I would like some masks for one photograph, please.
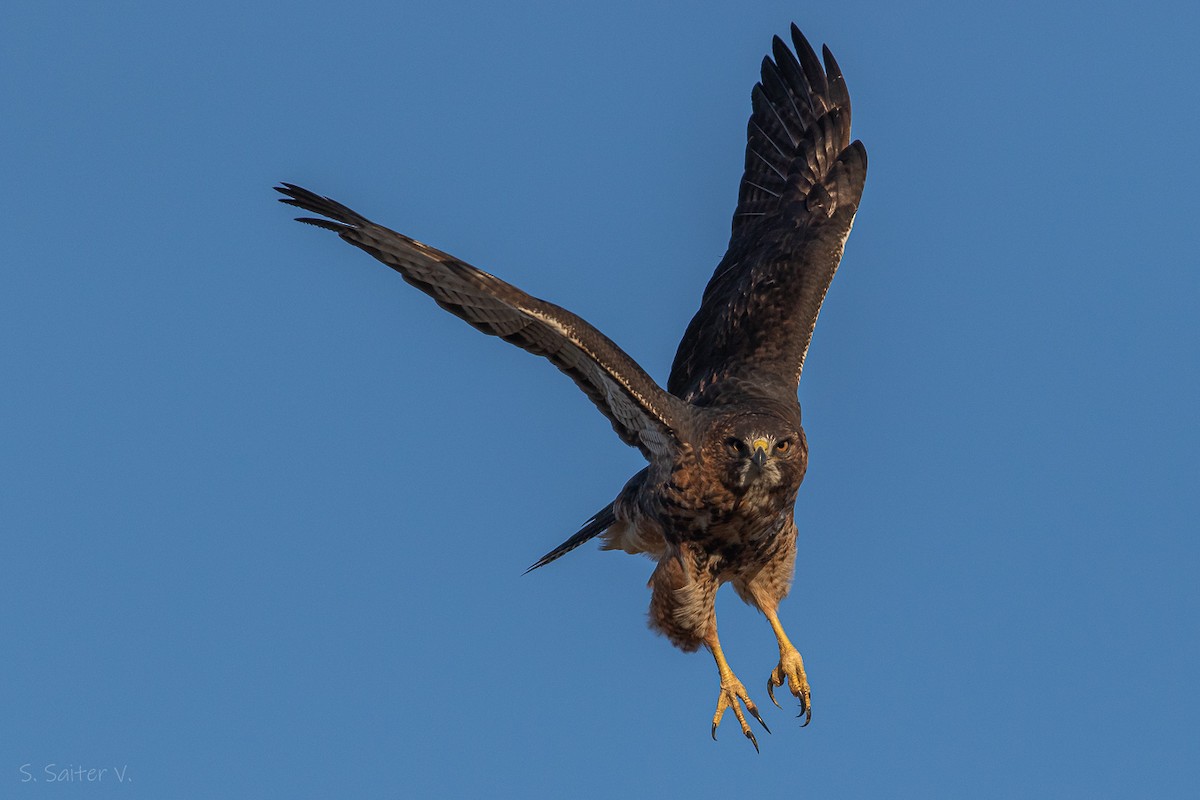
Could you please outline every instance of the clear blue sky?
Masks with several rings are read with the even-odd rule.
[[[708,3],[684,11],[664,4],[308,3],[9,3],[0,14],[0,691],[0,797],[62,797],[44,767],[110,768],[103,782],[67,792],[91,798],[393,797],[444,794],[605,797],[1183,797],[1196,788],[1200,468],[1197,213],[1200,66],[1195,10],[1182,3]],[[521,571],[612,497],[641,461],[572,385],[546,363],[472,330],[337,237],[295,224],[269,187],[282,179],[310,187],[584,315],[664,381],[675,346],[725,245],[740,174],[750,90],[771,38],[794,21],[839,57],[871,161],[865,200],[816,332],[800,392],[812,461],[798,504],[801,568],[782,616],[807,662],[816,712],[807,730],[766,703],[765,681],[778,656],[768,625],[726,589],[718,604],[724,648],[773,728],[757,756],[728,720],[717,744],[707,738],[718,682],[709,656],[677,652],[644,626],[650,561],[585,548],[528,577]]]

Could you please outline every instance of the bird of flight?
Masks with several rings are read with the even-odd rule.
[[[795,25],[791,26],[792,49],[776,36],[753,89],[744,170],[728,250],[705,289],[699,309],[682,337],[665,390],[602,332],[567,310],[536,298],[448,254],[378,225],[339,203],[290,183],[277,187],[283,202],[321,216],[298,219],[331,231],[380,260],[451,313],[479,329],[548,359],[590,398],[625,443],[638,448],[649,462],[584,527],[529,568],[542,567],[598,535],[607,549],[646,554],[658,562],[650,580],[650,625],[686,652],[705,646],[715,659],[721,685],[712,725],[713,739],[726,709],[732,709],[745,736],[759,749],[739,702],[766,729],[761,715],[727,661],[719,642],[714,607],[716,590],[725,583],[764,614],[778,642],[780,657],[766,683],[770,699],[783,684],[797,698],[806,726],[811,719],[811,695],[801,656],[784,631],[776,610],[790,588],[797,551],[794,503],[807,466],[807,447],[797,395],[799,379],[821,305],[838,265],[862,195],[867,165],[865,147],[850,138],[851,104],[842,71],[826,46],[821,60]]]

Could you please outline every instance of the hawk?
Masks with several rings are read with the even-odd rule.
[[[713,739],[726,709],[732,709],[745,736],[759,749],[741,706],[767,730],[761,715],[727,661],[718,638],[713,598],[721,584],[731,583],[738,596],[764,613],[778,642],[779,660],[767,680],[768,696],[778,706],[773,690],[786,684],[807,723],[811,720],[811,694],[802,659],[785,632],[776,610],[790,588],[797,551],[794,504],[807,467],[807,446],[797,394],[800,375],[823,300],[840,261],[864,187],[867,161],[864,145],[850,139],[851,105],[843,74],[827,46],[820,59],[796,26],[791,26],[792,49],[776,36],[752,92],[744,170],[728,249],[704,290],[699,309],[683,334],[665,389],[605,335],[575,314],[523,291],[444,252],[376,224],[342,204],[289,183],[276,187],[286,203],[320,216],[297,219],[332,232],[386,264],[444,308],[480,330],[549,360],[575,383],[610,421],[620,440],[640,450],[649,464],[628,481],[615,499],[590,518],[580,530],[529,568],[540,568],[599,535],[604,549],[647,555],[658,562],[650,579],[649,625],[686,652],[705,647],[714,658],[719,676],[719,693],[711,731]]]

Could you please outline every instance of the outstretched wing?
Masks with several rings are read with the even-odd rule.
[[[374,223],[341,204],[286,182],[276,190],[287,196],[280,201],[328,218],[297,218],[306,223],[337,232],[342,239],[362,249],[401,274],[405,280],[432,297],[442,307],[487,334],[498,336],[532,353],[546,357],[577,384],[609,419],[623,441],[642,450],[646,457],[676,448],[676,432],[688,413],[687,405],[658,386],[632,358],[586,321],[564,309],[531,296],[493,276],[440,251]]]
[[[773,58],[763,58],[761,81],[753,88],[744,173],[728,251],[704,291],[701,307],[689,325],[676,354],[667,389],[686,400],[697,400],[709,387],[727,380],[747,380],[772,393],[795,392],[821,304],[839,263],[861,196],[867,167],[866,150],[859,141],[850,142],[850,100],[842,73],[828,48],[823,48],[824,67],[798,28],[791,25],[794,53],[776,36],[773,42]]]

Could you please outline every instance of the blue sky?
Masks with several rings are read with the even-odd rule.
[[[1196,785],[1200,448],[1196,236],[1198,58],[1195,9],[1169,3],[839,4],[504,4],[42,4],[6,5],[0,33],[0,249],[0,796],[61,796],[44,768],[109,769],[79,797],[390,797],[436,795],[771,797],[1187,797]],[[709,656],[677,652],[644,626],[650,561],[585,548],[528,577],[521,571],[612,497],[641,462],[573,386],[547,364],[468,328],[363,254],[291,219],[269,188],[281,179],[307,186],[585,316],[661,379],[727,239],[757,64],[792,20],[839,57],[871,162],[864,203],[816,332],[800,391],[811,454],[797,509],[801,566],[781,616],[807,663],[816,711],[808,729],[770,706],[758,756],[728,720],[717,744],[707,738],[718,682]],[[777,653],[768,625],[726,589],[717,603],[725,652],[760,706]]]

